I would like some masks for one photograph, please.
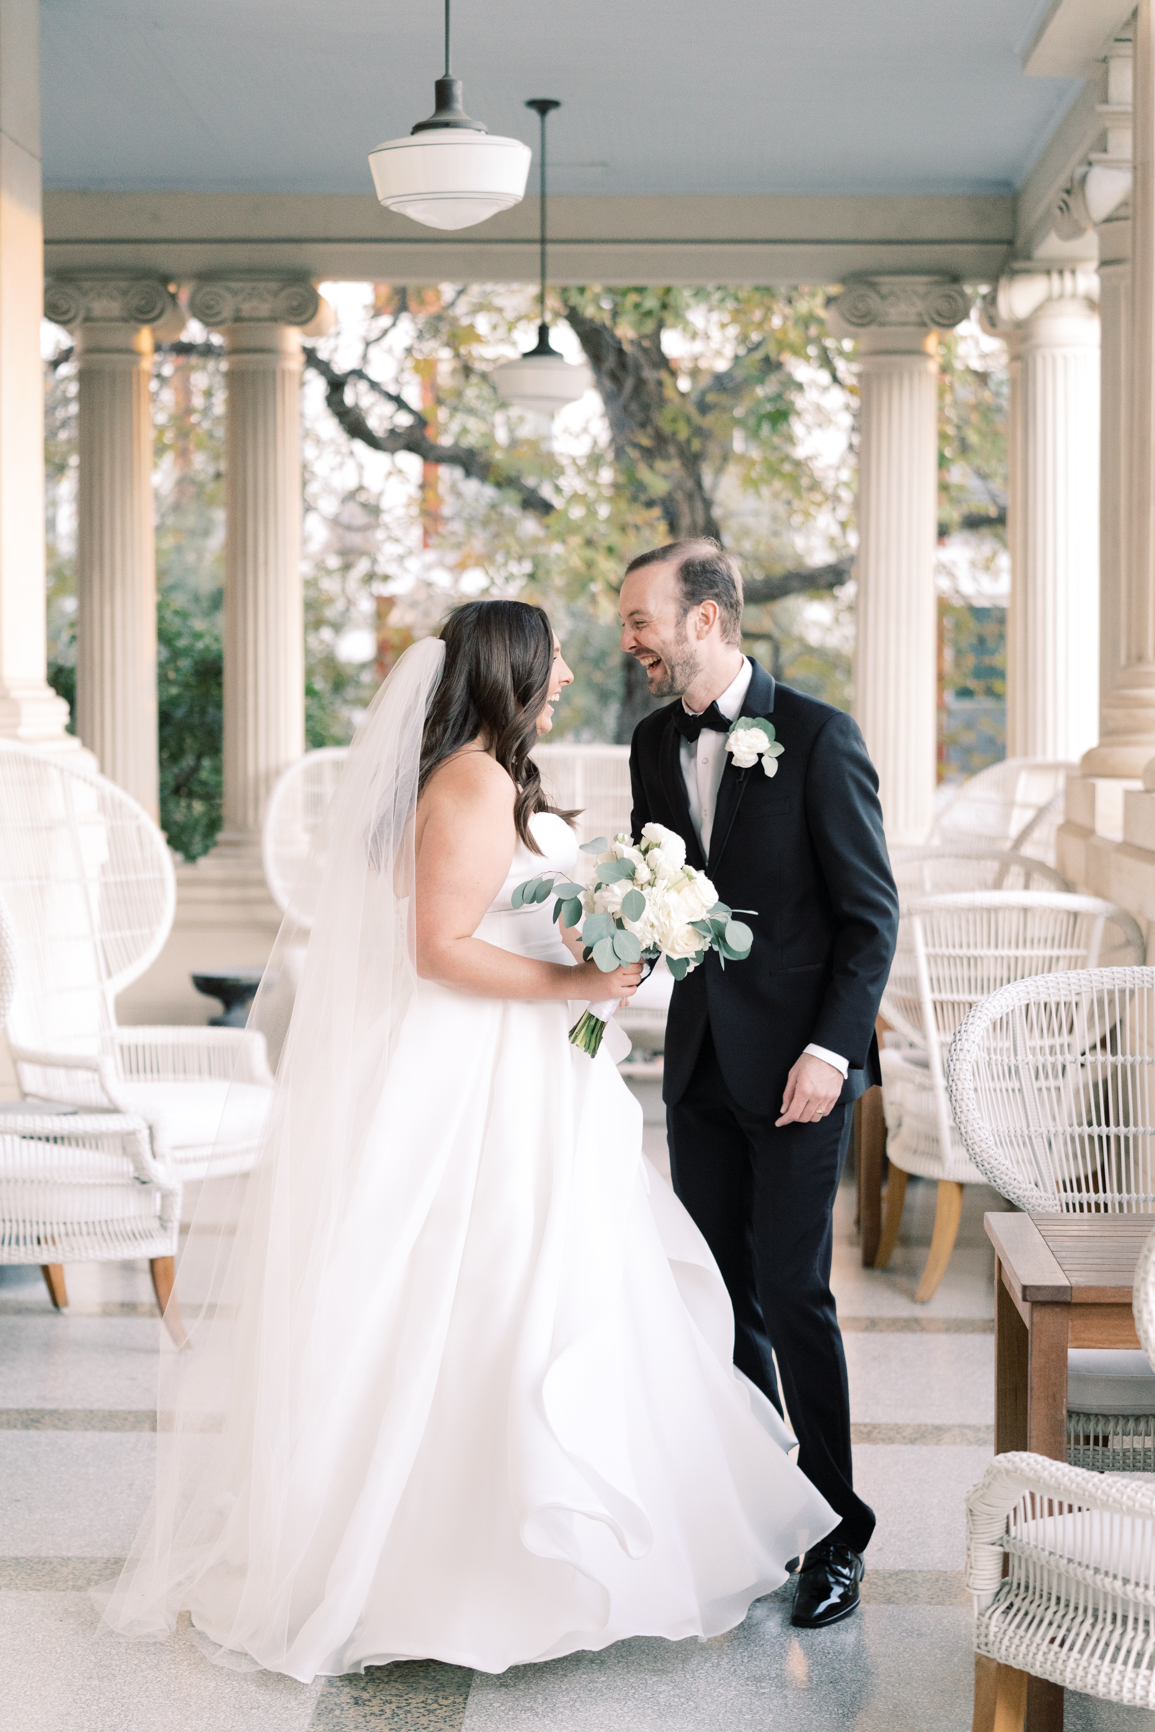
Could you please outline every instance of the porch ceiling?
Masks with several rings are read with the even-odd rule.
[[[564,103],[552,122],[553,185],[558,194],[559,275],[621,279],[658,264],[681,279],[778,275],[834,277],[852,268],[945,269],[980,275],[998,267],[1014,228],[1012,199],[1080,89],[1078,78],[1025,76],[1020,63],[1047,9],[1031,0],[749,0],[594,0],[545,6],[542,0],[456,0],[453,60],[470,109],[495,131],[536,139],[524,98],[549,93]],[[454,274],[470,255],[475,275],[531,276],[532,206],[448,241],[380,212],[373,199],[365,153],[428,113],[440,57],[441,6],[429,0],[180,0],[42,0],[43,153],[50,265],[210,269],[277,263],[320,273],[390,274]]]

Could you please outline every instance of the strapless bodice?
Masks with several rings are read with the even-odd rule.
[[[514,909],[511,898],[516,887],[534,877],[552,873],[567,875],[575,869],[578,847],[575,833],[565,821],[553,813],[541,812],[530,818],[530,828],[542,854],[534,854],[518,839],[504,884],[473,935],[508,951],[542,960],[574,962],[571,954],[562,943],[552,919],[554,900],[552,896],[542,903]]]

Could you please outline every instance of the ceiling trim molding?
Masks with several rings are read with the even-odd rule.
[[[1015,256],[1031,259],[1043,248],[1049,255],[1058,247],[1064,256],[1094,258],[1094,236],[1086,243],[1058,243],[1053,236],[1053,211],[1056,199],[1070,181],[1074,170],[1097,148],[1104,137],[1107,125],[1098,108],[1107,100],[1107,71],[1105,59],[1093,62],[1087,70],[1086,82],[1038,157],[1018,195],[1015,228]]]
[[[1086,77],[1089,67],[1110,40],[1129,20],[1134,10],[1134,0],[1053,0],[1022,57],[1023,72],[1031,77]]]
[[[1009,256],[1014,228],[1014,199],[1011,195],[688,196],[562,195],[551,198],[551,278],[559,282],[834,283],[855,272],[941,273],[974,281],[993,280]],[[147,269],[181,279],[213,272],[298,270],[315,280],[534,281],[537,269],[537,204],[532,198],[473,230],[444,235],[391,216],[370,198],[354,195],[110,194],[48,192],[44,198],[46,262],[55,271]]]

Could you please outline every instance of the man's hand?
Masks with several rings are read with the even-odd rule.
[[[839,1098],[844,1079],[836,1067],[812,1054],[804,1053],[796,1062],[789,1073],[782,1103],[782,1115],[776,1121],[776,1128],[795,1122],[809,1123],[818,1121],[827,1116]]]

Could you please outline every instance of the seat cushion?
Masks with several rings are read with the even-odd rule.
[[[1111,1415],[1155,1415],[1155,1373],[1143,1352],[1136,1350],[1070,1349],[1068,1353],[1068,1411]]]
[[[208,1154],[215,1146],[227,1099],[228,1115],[223,1127],[228,1149],[253,1149],[258,1142],[273,1093],[267,1085],[209,1080],[198,1081],[122,1082],[118,1086],[127,1110],[137,1114],[158,1127],[161,1142],[177,1155]]]

